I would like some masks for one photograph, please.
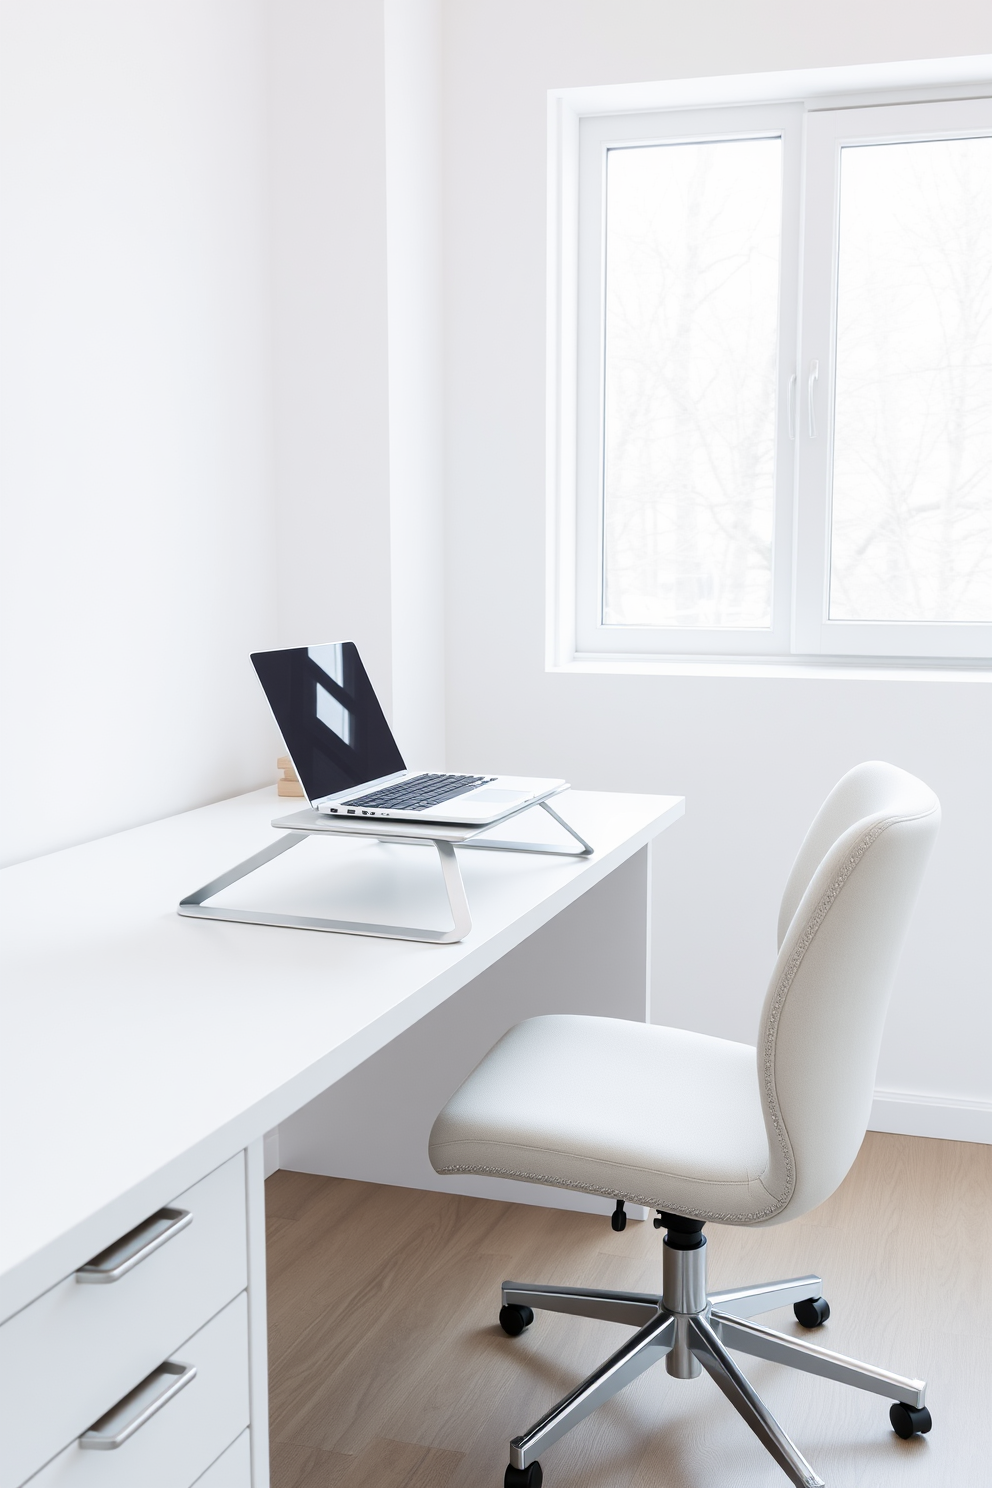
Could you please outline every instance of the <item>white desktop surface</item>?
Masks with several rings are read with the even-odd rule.
[[[597,849],[587,859],[463,851],[459,856],[474,923],[464,942],[442,946],[184,918],[175,913],[180,898],[273,840],[271,820],[288,809],[272,787],[12,867],[0,873],[3,952],[0,1077],[0,1322],[189,1185],[272,1128],[410,1026],[564,909],[683,814],[683,798],[567,791],[554,805]],[[435,853],[427,848],[324,839],[303,844],[223,895],[225,902],[409,923],[443,923],[444,899]],[[531,811],[492,832],[552,841],[556,827],[542,811]]]

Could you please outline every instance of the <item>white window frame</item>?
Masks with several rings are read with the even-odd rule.
[[[836,382],[836,287],[838,270],[841,149],[847,146],[992,134],[992,102],[992,98],[809,110],[806,155],[826,189],[805,198],[802,328],[799,381],[804,403],[799,429],[795,606],[795,648],[806,653],[878,657],[986,659],[992,656],[992,624],[848,622],[828,618],[830,492],[832,488],[832,441],[824,436],[833,429]],[[820,373],[812,387],[813,415],[810,420],[811,370],[815,365]]]
[[[601,619],[605,564],[602,495],[604,411],[605,185],[609,152],[638,145],[781,137],[783,214],[779,302],[779,347],[795,348],[797,340],[803,116],[801,105],[779,104],[700,111],[686,110],[583,119],[579,127],[579,195],[578,330],[576,354],[576,594],[594,603],[579,603],[576,615],[576,642],[578,651],[597,652],[613,650],[620,630],[625,651],[640,655],[662,651],[689,654],[780,654],[790,648],[795,444],[789,433],[789,381],[794,369],[795,354],[780,357],[777,375],[777,412],[774,499],[772,627],[740,629],[608,626]]]
[[[911,64],[736,79],[713,79],[648,88],[571,90],[550,95],[549,138],[548,664],[553,667],[593,661],[647,661],[658,658],[877,663],[938,658],[945,664],[980,666],[992,659],[992,625],[887,625],[829,621],[826,610],[829,468],[823,431],[833,426],[834,323],[832,301],[814,283],[835,283],[838,168],[842,144],[884,137],[919,138],[992,130],[992,58],[970,58],[930,64]],[[783,234],[773,613],[771,630],[715,630],[603,626],[602,622],[602,470],[603,184],[607,149],[670,139],[731,138],[773,134],[783,138]],[[833,196],[802,202],[805,149],[833,152]],[[815,390],[817,437],[809,438],[807,373],[813,361],[820,365]],[[941,105],[943,124],[919,123],[923,104]],[[816,232],[819,254],[803,264],[800,222],[808,243]],[[789,438],[790,382],[795,375],[795,440]],[[819,295],[816,316],[809,300]]]

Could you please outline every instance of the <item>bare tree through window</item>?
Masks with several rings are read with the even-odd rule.
[[[842,152],[829,618],[833,619],[908,622],[983,622],[992,620],[992,137],[845,147]]]
[[[771,624],[778,319],[782,193],[782,143],[778,137],[666,144],[610,150],[607,181],[604,418],[604,621],[608,624],[695,627],[767,627]]]

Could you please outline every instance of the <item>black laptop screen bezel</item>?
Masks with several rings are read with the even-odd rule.
[[[322,645],[251,653],[252,662],[295,769],[311,803],[401,771],[406,767],[354,642],[335,642]],[[343,726],[340,731],[328,723],[328,718],[341,718]]]

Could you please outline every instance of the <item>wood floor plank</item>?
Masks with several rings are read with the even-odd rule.
[[[271,1482],[280,1484],[280,1488],[343,1488],[349,1470],[354,1464],[354,1459],[342,1454],[325,1452],[318,1448],[304,1447],[293,1443],[275,1442],[271,1446]]]
[[[355,1461],[346,1481],[346,1488],[448,1488],[462,1461],[461,1454],[439,1450],[395,1439],[376,1438]]]
[[[268,1180],[273,1488],[500,1488],[509,1442],[628,1336],[619,1326],[542,1313],[523,1337],[509,1340],[498,1327],[499,1283],[506,1278],[660,1291],[661,1237],[648,1222],[616,1234],[602,1217],[279,1172]],[[833,1488],[976,1488],[988,1480],[986,1433],[992,1397],[992,1148],[870,1133],[850,1175],[829,1202],[799,1221],[762,1230],[708,1226],[708,1258],[711,1288],[819,1271],[833,1311],[817,1342],[905,1374],[925,1376],[935,1424],[930,1436],[903,1443],[890,1431],[885,1400],[740,1355],[739,1362],[785,1428]],[[673,1381],[661,1366],[641,1378],[550,1450],[542,1466],[556,1488],[780,1488],[784,1478],[710,1380]],[[788,1308],[767,1316],[768,1325],[805,1337]]]

